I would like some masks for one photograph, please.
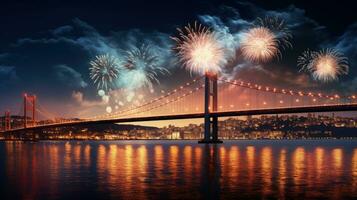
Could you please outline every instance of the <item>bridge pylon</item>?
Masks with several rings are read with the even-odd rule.
[[[218,99],[218,95],[217,74],[207,73],[205,75],[205,85],[204,106],[204,138],[198,142],[201,143],[222,143],[222,141],[218,139],[218,117],[216,116],[212,116],[211,112],[215,112],[217,111]]]
[[[11,129],[11,118],[10,111],[5,111],[4,122],[4,131],[12,130]]]
[[[23,96],[24,110],[24,119],[23,124],[24,122],[24,128],[27,128],[27,120],[28,122],[27,115],[28,111],[31,112],[32,116],[31,115],[32,121],[31,119],[32,125],[33,126],[37,125],[36,124],[35,116],[36,108],[36,96],[34,95],[27,95],[26,92]]]

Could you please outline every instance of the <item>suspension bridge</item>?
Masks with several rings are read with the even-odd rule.
[[[192,80],[167,92],[162,91],[160,96],[144,102],[138,105],[133,105],[124,109],[108,114],[73,120],[64,119],[60,119],[42,106],[35,95],[23,94],[23,102],[20,108],[22,117],[21,124],[16,126],[9,111],[6,111],[3,120],[1,133],[9,134],[22,131],[34,131],[49,128],[95,124],[122,123],[168,120],[192,119],[204,118],[204,136],[200,142],[205,143],[218,143],[223,142],[218,139],[218,118],[223,117],[278,114],[301,113],[329,112],[350,111],[357,111],[357,99],[356,95],[325,94],[317,92],[310,92],[293,90],[260,85],[240,80],[232,80],[223,78],[219,78],[214,74],[206,74],[206,75]],[[38,115],[41,115],[45,120],[36,120]]]

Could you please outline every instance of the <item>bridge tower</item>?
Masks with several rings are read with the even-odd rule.
[[[200,140],[199,143],[222,143],[222,141],[218,139],[218,117],[212,115],[212,112],[216,112],[217,110],[218,101],[217,82],[217,74],[207,73],[205,75],[205,85],[204,106],[204,136],[203,140]]]
[[[7,131],[11,129],[11,120],[10,111],[5,111],[4,122],[4,131]]]
[[[28,112],[32,112],[29,114],[33,115],[31,117],[32,126],[35,126],[36,124],[35,115],[36,107],[36,96],[34,95],[28,95],[25,93],[23,97],[24,109],[24,128],[27,128],[27,116]]]

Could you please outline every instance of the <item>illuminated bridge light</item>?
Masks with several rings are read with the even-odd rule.
[[[298,99],[295,100],[296,102],[300,102],[300,100]]]
[[[281,104],[285,103],[281,100],[278,102]]]

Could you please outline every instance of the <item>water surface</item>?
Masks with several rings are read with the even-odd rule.
[[[271,140],[254,141],[226,141],[222,144],[214,145],[205,145],[199,144],[195,141],[48,141],[32,143],[28,142],[0,142],[0,199],[151,199],[223,199],[234,198],[245,199],[350,199],[357,198],[357,140],[325,140],[321,141],[311,140],[269,141]]]

